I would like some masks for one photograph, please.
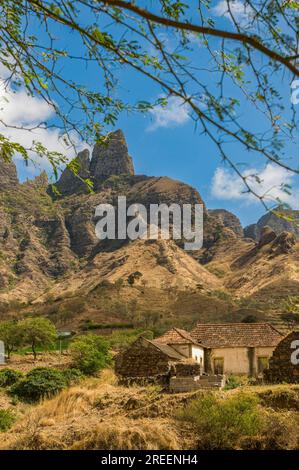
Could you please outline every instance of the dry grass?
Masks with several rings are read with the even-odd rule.
[[[33,450],[58,449],[95,449],[106,450],[115,449],[124,450],[143,449],[147,450],[178,449],[191,449],[196,447],[200,435],[201,427],[195,428],[192,423],[177,420],[178,411],[205,392],[198,392],[170,395],[162,393],[158,387],[124,387],[116,385],[114,373],[110,370],[104,370],[99,378],[88,379],[79,385],[63,391],[58,396],[34,406],[26,406],[18,421],[11,430],[1,435],[0,449]],[[261,399],[261,412],[265,415],[267,432],[241,441],[241,448],[260,449],[270,448],[295,449],[299,447],[299,413],[294,408],[295,393],[298,397],[299,387],[293,386],[282,385],[278,386],[251,387],[247,386],[241,388]],[[287,410],[282,406],[278,406],[282,397],[284,402],[288,395],[293,405],[292,411]],[[223,398],[240,393],[240,388],[228,391],[215,392]]]
[[[23,355],[17,354],[13,354],[11,358],[6,362],[8,364],[0,365],[0,369],[7,367],[15,369],[20,371],[26,373],[34,368],[39,367],[43,367],[64,368],[70,365],[71,361],[71,357],[67,354],[61,354],[54,352],[50,353],[43,353],[37,356],[36,362],[33,358],[31,354],[27,354]]]
[[[55,449],[179,449],[183,442],[176,426],[176,422],[172,417],[172,411],[179,402],[185,401],[185,395],[171,396],[161,394],[157,387],[132,387],[126,388],[114,385],[115,377],[112,371],[105,370],[99,379],[89,379],[80,385],[63,391],[56,397],[29,409],[22,420],[17,423],[12,430],[1,436],[0,449],[30,449],[34,450]]]

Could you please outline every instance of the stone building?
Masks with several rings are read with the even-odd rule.
[[[206,373],[221,374],[245,374],[251,376],[255,376],[263,373],[268,366],[270,358],[275,348],[284,336],[281,333],[268,323],[229,323],[227,324],[199,324],[192,330],[190,334],[197,343],[204,345],[204,369]]]
[[[269,369],[265,373],[265,379],[271,383],[280,383],[284,382],[291,383],[299,383],[299,331],[293,331],[281,340],[275,349],[269,363]]]
[[[203,388],[220,388],[224,385],[225,381],[224,377],[219,375],[210,375],[204,374],[203,368],[204,362],[204,347],[196,342],[184,329],[173,328],[157,339],[151,341],[142,337],[139,338],[122,353],[116,357],[115,370],[121,384],[139,383],[159,383],[166,386],[171,392],[183,392],[195,390]]]
[[[138,339],[116,358],[116,373],[123,384],[137,381],[159,382],[167,385],[171,391],[187,391],[202,388],[220,388],[225,384],[225,375],[236,374],[242,374],[252,376],[263,374],[264,370],[268,368],[270,358],[275,348],[284,336],[269,324],[265,323],[248,324],[244,323],[232,323],[228,324],[198,324],[190,333],[182,329],[172,328],[160,337],[150,341],[142,337]]]
[[[147,382],[155,382],[166,383],[176,363],[187,358],[180,352],[166,343],[160,343],[154,340],[149,340],[141,336],[123,352],[116,357],[115,366],[115,371],[121,383],[140,382],[144,380]]]

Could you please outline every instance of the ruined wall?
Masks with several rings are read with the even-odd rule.
[[[299,335],[299,331],[295,331],[286,336],[276,347],[269,362],[269,369],[264,373],[265,380],[271,383],[279,383],[283,382],[292,383],[299,383]],[[297,364],[293,362],[298,362]]]
[[[169,358],[150,343],[142,338],[139,338],[125,351],[117,356],[116,359],[115,368],[116,374],[124,378],[129,377],[144,377],[148,378],[156,376],[160,376],[168,374],[170,370],[170,362]]]

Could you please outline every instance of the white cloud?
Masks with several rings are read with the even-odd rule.
[[[233,22],[232,16],[240,25],[245,26],[253,17],[253,10],[250,5],[247,4],[240,0],[220,0],[216,6],[212,10],[215,16],[223,16],[229,19]],[[229,8],[227,7],[229,2]]]
[[[176,127],[185,124],[190,118],[188,110],[188,105],[182,101],[179,97],[171,97],[168,99],[168,103],[165,107],[161,105],[155,106],[150,112],[153,120],[151,124],[150,124],[146,130],[153,131],[159,128],[163,128]]]
[[[68,145],[62,135],[59,129],[54,127],[50,128],[41,127],[29,131],[28,129],[36,127],[44,123],[55,116],[54,108],[48,104],[41,98],[29,96],[23,88],[15,92],[8,86],[4,87],[4,81],[6,74],[5,68],[1,65],[0,70],[0,119],[6,124],[0,123],[0,133],[11,140],[17,142],[28,149],[32,147],[33,141],[42,143],[49,151],[56,151],[62,153],[69,159],[73,158],[75,153],[73,145],[75,145],[77,152],[88,146],[80,142],[75,134],[71,133],[72,145]],[[42,168],[51,173],[52,168],[49,162],[46,158],[41,158],[33,152],[29,153],[33,161],[26,168],[26,172],[31,175],[39,173]],[[16,159],[22,159],[17,154]]]
[[[283,191],[283,185],[288,185],[292,186],[294,183],[294,174],[277,165],[268,163],[264,169],[258,170],[254,168],[246,170],[242,173],[244,177],[247,177],[247,182],[253,191],[260,196],[265,196],[265,202],[271,203],[275,203],[278,197],[283,202],[288,204],[293,208],[299,208],[299,189],[291,189],[291,195]],[[212,181],[212,194],[216,199],[237,200],[242,201],[247,204],[257,203],[259,200],[253,194],[246,192],[247,188],[241,178],[235,173],[226,169],[221,168],[217,168]]]

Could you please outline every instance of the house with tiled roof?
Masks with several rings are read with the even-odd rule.
[[[208,377],[212,378],[217,385],[220,377],[232,374],[245,374],[251,376],[255,376],[263,373],[264,369],[268,367],[269,360],[276,346],[282,340],[283,335],[268,323],[240,323],[218,324],[199,324],[190,332],[174,327],[152,341],[141,336],[123,352],[117,356],[115,369],[118,376],[123,380],[148,379],[152,380],[161,379],[177,386],[181,390],[195,389],[200,387]]]
[[[193,339],[204,347],[204,370],[208,373],[231,374],[245,374],[253,376],[263,373],[264,369],[268,368],[269,360],[272,355],[275,348],[284,336],[269,323],[238,323],[216,324],[207,324],[199,323],[190,333]]]

